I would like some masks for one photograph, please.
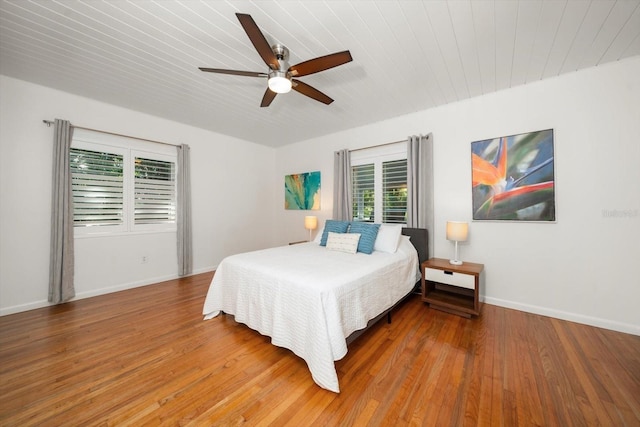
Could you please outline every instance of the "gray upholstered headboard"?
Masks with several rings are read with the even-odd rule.
[[[410,236],[410,240],[416,249],[418,253],[419,259],[419,265],[424,261],[428,259],[429,255],[428,244],[429,241],[428,236],[428,230],[419,228],[402,228],[402,234]]]

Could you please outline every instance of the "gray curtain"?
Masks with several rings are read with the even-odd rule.
[[[411,227],[428,229],[430,257],[433,252],[434,221],[433,172],[433,136],[430,134],[426,136],[409,136],[407,150],[407,189],[408,193],[407,202],[407,226]]]
[[[177,239],[178,261],[178,276],[184,276],[192,274],[193,270],[192,241],[191,198],[190,173],[190,146],[183,144],[177,147],[178,160],[177,181]]]
[[[351,176],[350,153],[347,149],[334,152],[334,189],[333,212],[333,219],[340,220],[352,220],[352,199]]]
[[[74,281],[74,241],[73,218],[73,203],[70,166],[70,149],[73,131],[69,121],[55,119],[54,128],[55,133],[54,138],[52,188],[52,206],[50,252],[50,267],[48,301],[57,304],[67,301],[75,296]]]

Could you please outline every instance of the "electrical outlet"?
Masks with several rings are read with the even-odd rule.
[[[146,264],[148,261],[148,256],[144,255],[146,256],[142,256],[141,261],[142,264]]]

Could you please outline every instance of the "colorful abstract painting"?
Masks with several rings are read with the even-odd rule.
[[[554,144],[553,129],[545,130],[473,142],[471,143],[472,159],[472,182],[473,220],[542,221],[555,221],[556,216],[555,203]]]
[[[319,171],[297,174],[285,175],[285,209],[294,210],[320,210],[320,196],[321,176]]]

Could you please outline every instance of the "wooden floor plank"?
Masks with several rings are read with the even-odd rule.
[[[218,426],[253,425],[335,426],[352,425],[601,425],[640,426],[640,337],[483,304],[480,318],[466,319],[427,308],[416,295],[394,311],[392,324],[381,322],[350,345],[348,355],[336,363],[341,389],[340,395],[321,389],[312,380],[305,362],[288,350],[273,346],[269,339],[224,315],[204,322],[200,313],[212,275],[208,273],[31,311],[0,317],[0,426],[73,425],[214,425]]]

